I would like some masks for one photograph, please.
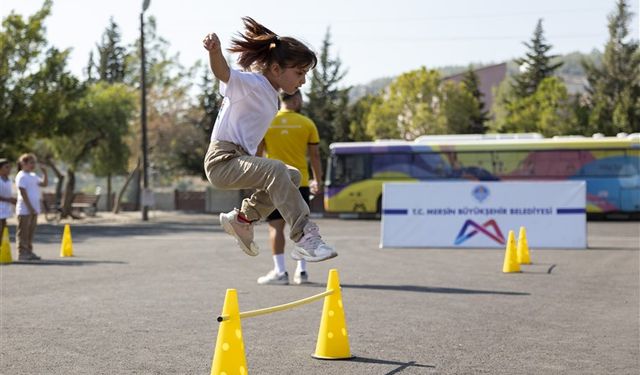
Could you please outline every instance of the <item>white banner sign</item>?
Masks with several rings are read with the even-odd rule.
[[[504,248],[509,230],[513,230],[517,238],[520,226],[526,227],[528,245],[533,248],[586,248],[586,185],[584,181],[563,181],[559,182],[430,182],[408,183],[385,183],[383,188],[381,232],[381,247],[448,247],[481,248]]]

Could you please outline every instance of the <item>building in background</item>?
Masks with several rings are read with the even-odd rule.
[[[507,64],[505,63],[482,67],[474,70],[478,78],[480,91],[483,95],[484,109],[490,112],[492,108],[494,100],[494,89],[505,79],[507,72]],[[458,74],[452,75],[444,78],[443,81],[461,82],[464,78],[466,71]]]

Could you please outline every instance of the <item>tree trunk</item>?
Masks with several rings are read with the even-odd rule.
[[[73,169],[69,168],[67,171],[67,181],[65,185],[65,190],[63,196],[61,207],[61,218],[63,219],[68,217],[72,217],[74,219],[78,219],[78,216],[73,215],[72,210],[72,203],[74,198],[75,184],[75,173]]]
[[[57,180],[55,192],[55,203],[57,207],[61,206],[64,179],[65,177],[55,165],[49,157],[44,160],[45,165],[49,166],[56,176]]]
[[[141,162],[139,158],[136,165],[136,166],[128,176],[123,186],[119,192],[113,209],[113,213],[119,214],[121,201],[126,190],[126,189],[140,167]]]
[[[111,197],[112,191],[112,183],[111,174],[110,172],[107,176],[107,198],[106,209],[107,211],[111,211],[112,207],[112,201]]]

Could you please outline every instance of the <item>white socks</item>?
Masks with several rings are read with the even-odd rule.
[[[275,271],[279,274],[281,274],[285,272],[286,271],[285,260],[284,254],[275,254],[277,255],[273,255],[274,267]]]
[[[274,268],[277,273],[280,274],[286,272],[285,259],[285,255],[283,254],[277,254],[273,256]],[[296,273],[306,272],[306,261],[304,260],[300,260],[297,262]]]
[[[304,259],[297,261],[296,274],[303,272],[306,272],[306,262]]]

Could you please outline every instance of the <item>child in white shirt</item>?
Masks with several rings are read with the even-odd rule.
[[[42,179],[34,172],[36,167],[37,161],[35,155],[29,153],[22,155],[19,159],[19,168],[20,170],[16,176],[16,184],[18,192],[16,207],[18,218],[17,233],[16,233],[18,252],[18,260],[24,260],[28,261],[41,259],[33,251],[33,240],[37,223],[37,218],[40,211],[41,192],[40,188],[48,185],[48,179],[46,169],[41,168],[43,175]]]
[[[205,157],[205,172],[211,184],[220,189],[256,189],[250,198],[244,199],[241,208],[220,215],[220,222],[226,232],[234,236],[242,250],[250,256],[258,255],[258,248],[253,239],[253,223],[277,209],[291,228],[290,237],[295,244],[291,257],[316,262],[332,258],[337,255],[333,247],[326,244],[320,236],[318,226],[309,220],[309,208],[298,190],[301,176],[298,170],[279,161],[255,156],[257,149],[278,109],[278,95],[280,90],[292,94],[305,83],[305,74],[317,64],[315,53],[302,43],[292,37],[281,37],[249,17],[244,17],[245,32],[233,41],[229,51],[239,53],[238,63],[245,71],[230,69],[223,55],[220,41],[216,34],[208,34],[203,41],[204,47],[209,53],[210,66],[214,74],[221,82],[220,89],[224,99],[213,129],[210,146]]]
[[[0,158],[0,242],[6,226],[6,219],[13,215],[13,209],[17,199],[13,196],[12,186],[12,182],[9,176],[11,169],[11,164],[6,158]]]

